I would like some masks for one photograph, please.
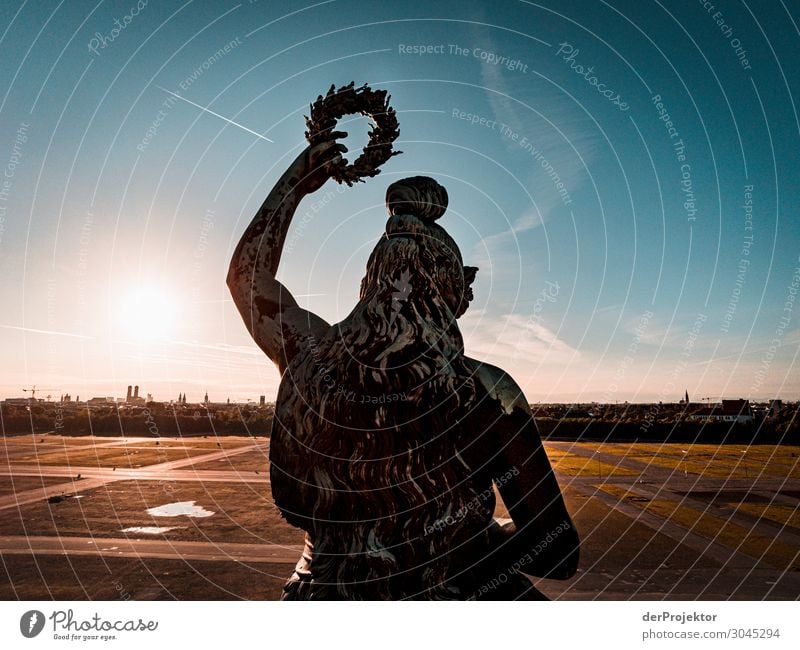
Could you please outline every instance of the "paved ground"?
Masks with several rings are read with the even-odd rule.
[[[269,496],[267,439],[198,437],[181,439],[61,437],[36,435],[0,439],[0,599],[131,599],[276,599],[299,554],[302,535],[284,523]],[[583,543],[581,568],[569,582],[538,580],[537,587],[553,599],[800,599],[800,447],[624,444],[551,443],[546,445]],[[195,515],[157,516],[146,511],[172,502]],[[508,516],[501,506],[495,516]]]

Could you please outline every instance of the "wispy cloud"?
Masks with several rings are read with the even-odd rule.
[[[593,128],[566,98],[532,72],[506,71],[500,66],[484,62],[481,66],[481,77],[494,119],[507,129],[496,128],[497,136],[511,158],[503,164],[515,174],[523,192],[527,194],[526,205],[520,215],[505,229],[487,236],[476,244],[473,255],[480,265],[506,264],[519,254],[517,238],[524,233],[542,226],[557,214],[568,214],[572,194],[584,183],[590,173],[588,169],[598,150]],[[498,52],[498,47],[484,31],[478,33],[477,40],[485,51]],[[510,75],[524,76],[523,83],[509,83]]]
[[[482,360],[501,365],[524,366],[529,373],[531,363],[548,364],[561,364],[574,359],[579,355],[578,351],[560,338],[551,330],[534,318],[516,314],[507,314],[496,317],[488,317],[482,312],[476,312],[470,316],[469,313],[462,318],[461,328],[464,333],[467,354],[476,356]]]

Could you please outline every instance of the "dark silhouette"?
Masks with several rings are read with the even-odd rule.
[[[325,184],[346,149],[332,140],[305,149],[277,183],[245,232],[233,256],[227,280],[233,299],[256,342],[283,374],[276,402],[270,449],[272,496],[288,522],[306,532],[306,549],[284,591],[285,599],[505,599],[542,597],[523,574],[565,579],[576,573],[580,544],[523,393],[511,377],[500,369],[465,356],[457,318],[465,312],[472,297],[471,284],[478,269],[464,266],[458,246],[437,222],[447,207],[447,191],[431,178],[413,177],[392,184],[387,191],[388,219],[385,232],[369,258],[357,305],[342,322],[332,325],[301,307],[275,277],[290,222],[302,198]],[[494,520],[495,485],[514,520],[503,525]]]

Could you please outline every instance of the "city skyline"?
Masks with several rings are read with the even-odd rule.
[[[37,387],[36,391],[41,397],[35,398],[31,393],[31,388],[23,388],[18,392],[23,394],[0,394],[0,401],[8,399],[35,399],[46,403],[69,402],[85,402],[90,399],[97,398],[111,399],[118,403],[130,402],[132,397],[140,399],[144,399],[139,393],[140,385],[127,385],[137,389],[135,395],[119,395],[126,392],[114,390],[108,395],[96,394],[86,395],[81,399],[81,394],[73,391],[56,394]],[[199,399],[187,398],[187,393],[182,391],[178,393],[190,404],[200,404],[206,401],[218,404],[227,402],[240,404],[250,402],[258,402],[263,395],[267,403],[275,403],[262,393],[252,397],[243,396],[234,400],[230,395],[226,395],[222,398],[218,399],[206,390],[199,389]],[[674,399],[665,399],[660,401],[673,404],[684,403],[696,405],[720,403],[724,400],[735,399],[741,399],[736,395],[707,395],[684,398],[688,391],[684,391],[684,395],[676,394]],[[581,404],[601,404],[611,405],[623,403],[642,404],[654,403],[649,401],[631,402],[627,400],[615,400],[608,402],[604,402],[596,400],[589,400],[581,402],[547,402],[537,401],[530,404],[554,404],[558,405]],[[774,396],[748,397],[751,402],[764,404],[775,400],[790,403],[798,401]],[[178,402],[174,397],[162,397],[147,391],[141,391],[155,402],[167,403]],[[44,398],[41,393],[48,393]]]
[[[507,369],[532,403],[658,402],[689,395],[799,400],[800,375],[795,369],[800,343],[795,297],[800,286],[800,182],[793,170],[800,140],[795,81],[785,66],[798,57],[786,7],[625,6],[624,11],[605,2],[578,8],[511,2],[491,8],[480,2],[405,3],[399,7],[341,1],[314,5],[312,26],[308,6],[296,1],[283,9],[259,2],[193,11],[176,2],[150,3],[134,15],[104,3],[89,12],[72,5],[3,7],[9,27],[0,39],[5,92],[0,102],[0,268],[3,272],[0,395],[14,398],[35,383],[88,397],[115,394],[137,376],[153,395],[208,392],[237,400],[264,394],[273,400],[281,377],[247,333],[224,285],[230,254],[248,222],[290,161],[305,146],[303,117],[318,94],[352,80],[388,90],[400,124],[399,151],[377,177],[350,188],[330,182],[300,205],[288,237],[278,276],[302,305],[335,323],[355,305],[367,257],[384,229],[386,185],[407,175],[428,174],[447,187],[451,205],[440,222],[460,245],[465,263],[479,267],[472,306],[460,320],[467,354]],[[340,124],[354,153],[366,142],[366,119],[345,115]],[[34,42],[35,56],[14,44]]]

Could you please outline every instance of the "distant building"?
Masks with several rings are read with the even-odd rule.
[[[139,396],[139,386],[137,385],[133,387],[133,394],[131,394],[132,386],[128,384],[127,390],[127,394],[125,400],[124,400],[126,404],[135,405],[143,405],[146,403],[145,399]]]
[[[769,406],[767,414],[769,416],[774,416],[780,413],[782,409],[782,399],[774,399],[769,401]]]
[[[95,405],[95,406],[111,404],[115,403],[115,399],[112,395],[107,397],[96,397],[90,398],[87,402],[88,405]]]
[[[691,421],[720,422],[731,422],[741,424],[751,424],[753,421],[753,414],[749,400],[742,399],[730,400],[723,399],[721,404],[717,404],[713,406],[701,408],[688,415],[687,419]]]
[[[36,401],[32,398],[24,397],[18,398],[8,398],[3,401],[4,406],[27,406],[32,404]]]

